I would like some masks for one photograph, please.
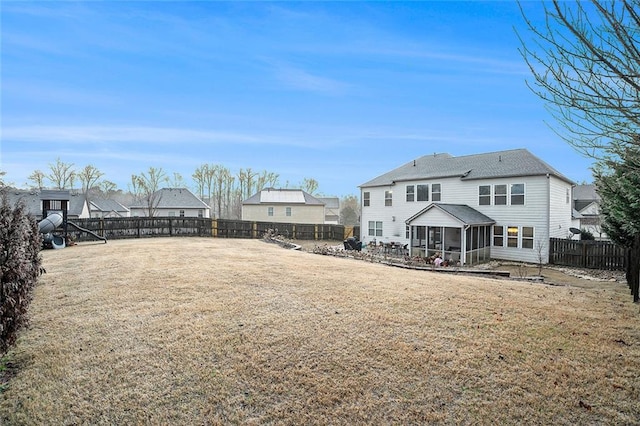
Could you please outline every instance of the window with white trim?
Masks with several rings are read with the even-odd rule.
[[[506,184],[503,184],[499,185],[495,185],[494,188],[494,205],[506,205],[507,203],[507,186]]]
[[[185,210],[180,210],[179,212],[179,216],[181,217],[185,217]]]
[[[410,238],[410,226],[408,225],[406,225],[405,232],[405,238],[408,239]]]
[[[409,202],[414,202],[415,198],[415,186],[413,185],[407,185],[406,188],[406,201]]]
[[[434,202],[439,201],[437,202],[441,201],[441,184],[432,184],[431,187],[431,191],[432,201]]]
[[[519,184],[511,184],[511,205],[525,205],[525,185],[521,183]]]
[[[270,217],[274,216],[274,207],[268,207],[268,216]]]
[[[499,247],[503,247],[504,245],[504,227],[502,226],[497,226],[497,225],[493,227],[493,246]]]
[[[369,221],[368,224],[368,235],[371,236],[378,237],[382,237],[383,235],[383,225],[382,221]]]
[[[363,206],[370,206],[370,192],[364,192],[363,195]]]
[[[517,248],[518,246],[518,240],[519,230],[517,226],[508,226],[507,233],[507,247],[513,248]]]
[[[417,185],[417,201],[428,201],[429,199],[429,188],[427,184],[423,184],[421,185]]]
[[[286,207],[285,212],[286,216],[288,217],[292,216],[292,208],[290,207]]]
[[[531,249],[535,248],[534,247],[534,229],[533,227],[529,227],[523,226],[522,229],[522,248]]]
[[[387,190],[386,192],[385,190],[385,206],[392,206],[392,192],[391,190]]]
[[[490,205],[491,203],[491,185],[481,185],[477,188],[479,188],[479,193],[478,191],[479,196],[478,201],[479,201],[479,205]]]

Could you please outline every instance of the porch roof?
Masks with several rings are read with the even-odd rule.
[[[406,220],[405,222],[408,226],[416,219],[428,212],[430,210],[435,208],[444,212],[460,222],[464,225],[491,225],[496,223],[496,221],[467,205],[457,204],[452,204],[432,203],[417,213]]]

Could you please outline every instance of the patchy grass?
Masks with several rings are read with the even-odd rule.
[[[377,264],[290,251],[256,240],[178,238],[116,241],[105,244],[85,244],[45,253],[43,265],[49,272],[40,279],[31,308],[31,324],[9,356],[20,369],[0,396],[0,422],[7,424],[265,424],[387,424],[428,423],[631,424],[638,421],[640,410],[640,338],[638,306],[630,303],[626,283],[605,283],[595,288],[564,287],[399,269]]]

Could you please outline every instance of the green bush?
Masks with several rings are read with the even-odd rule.
[[[42,270],[40,252],[42,244],[42,236],[38,231],[38,226],[36,220],[27,214],[23,202],[14,207],[10,205],[5,193],[0,191],[0,259],[0,354],[4,354],[15,341],[18,332],[27,322],[27,309],[32,297],[33,289]]]

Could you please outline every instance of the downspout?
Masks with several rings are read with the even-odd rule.
[[[546,174],[547,180],[547,198],[546,196],[547,202],[547,230],[548,234],[546,243],[548,248],[546,255],[546,261],[545,263],[549,264],[549,253],[551,238],[551,198],[550,191],[551,193],[550,186],[550,174],[548,173]]]

